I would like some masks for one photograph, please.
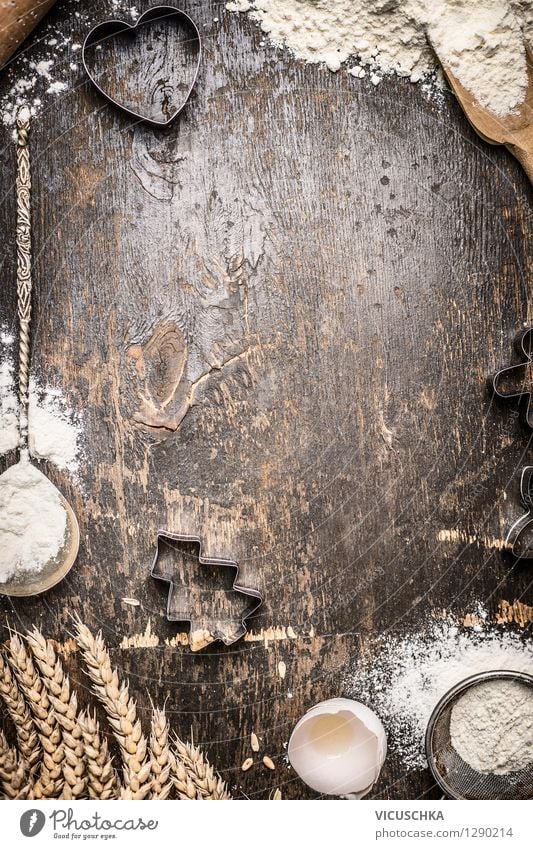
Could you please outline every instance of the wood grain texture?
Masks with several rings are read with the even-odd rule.
[[[131,124],[73,71],[73,85],[34,125],[35,366],[45,381],[60,385],[84,421],[85,460],[79,485],[50,466],[46,471],[77,510],[82,538],[79,560],[65,581],[41,599],[1,601],[5,617],[21,628],[34,623],[60,642],[68,638],[70,615],[76,610],[93,630],[99,627],[147,713],[147,691],[163,702],[184,737],[190,728],[236,791],[265,798],[278,786],[286,797],[312,797],[284,763],[284,744],[301,712],[320,699],[344,694],[346,678],[363,653],[372,653],[377,635],[423,629],[428,615],[446,610],[461,618],[474,613],[480,600],[509,627],[530,627],[517,613],[533,605],[530,567],[514,565],[496,545],[519,512],[519,469],[530,457],[529,435],[507,408],[494,403],[487,391],[486,376],[509,360],[515,330],[531,318],[528,297],[531,274],[531,189],[517,161],[478,140],[449,95],[436,104],[408,82],[390,79],[378,86],[306,65],[260,42],[262,34],[246,19],[205,4],[183,1],[205,35],[205,52],[195,93],[177,125],[163,132]],[[193,654],[164,617],[167,589],[149,577],[158,527],[204,538],[207,555],[237,560],[245,584],[262,590],[267,601],[252,623],[261,637]],[[392,752],[375,794],[391,798],[440,797],[427,772],[407,772]],[[6,233],[13,224],[14,149],[7,130],[2,147],[2,218]],[[78,42],[111,4],[88,1],[89,21],[76,21],[61,1],[52,13]],[[277,767],[274,772],[259,765],[242,774],[252,731]],[[2,279],[14,281],[14,240],[1,247]],[[12,325],[15,286],[2,287],[0,318]],[[69,656],[75,678],[77,656]]]

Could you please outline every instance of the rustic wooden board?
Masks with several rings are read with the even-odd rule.
[[[37,622],[50,637],[65,640],[74,610],[106,639],[147,713],[149,692],[167,705],[184,735],[191,729],[238,792],[265,798],[278,785],[287,798],[313,796],[285,766],[283,746],[297,717],[315,701],[342,693],[345,673],[380,634],[421,629],[428,613],[447,609],[463,619],[482,599],[493,615],[502,599],[532,604],[531,571],[505,558],[497,544],[519,509],[517,472],[528,456],[528,432],[487,393],[486,376],[509,360],[514,331],[529,319],[528,284],[531,277],[531,189],[515,160],[478,140],[449,96],[437,104],[407,82],[388,80],[379,86],[304,64],[260,42],[261,34],[250,22],[218,7],[183,1],[205,33],[205,54],[196,91],[180,122],[165,132],[134,125],[104,102],[76,71],[71,89],[45,111],[33,130],[36,269],[35,367],[45,380],[61,386],[84,420],[85,460],[79,484],[50,466],[49,475],[76,507],[83,535],[79,560],[66,581],[41,599],[1,601],[6,618],[21,628]],[[263,589],[267,602],[253,620],[254,639],[192,655],[165,618],[166,588],[149,577],[158,527],[204,537],[207,555],[237,559],[247,584]],[[5,130],[1,158],[3,240],[0,320],[11,323],[14,309],[13,144]],[[406,773],[392,753],[375,793],[388,798],[439,797],[426,771]],[[61,1],[51,15],[78,41],[112,6],[96,0],[83,4],[89,18],[76,19]],[[254,729],[278,765],[275,774],[257,767],[242,777],[239,770]],[[515,606],[520,624],[527,629],[529,616]],[[140,599],[138,608],[122,603],[124,596]],[[39,29],[29,49],[39,51]]]

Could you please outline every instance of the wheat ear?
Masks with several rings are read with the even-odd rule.
[[[38,768],[42,753],[36,728],[29,709],[21,690],[5,658],[4,654],[0,649],[0,695],[16,730],[18,746],[21,755],[30,781],[32,776]]]
[[[38,733],[43,752],[39,776],[33,788],[34,798],[59,798],[63,783],[62,765],[64,758],[64,749],[60,727],[55,716],[45,687],[36,668],[31,655],[18,635],[14,633],[8,643],[9,659],[12,669],[29,705]]]
[[[171,777],[172,755],[169,744],[169,736],[170,730],[165,711],[153,707],[151,724],[150,747],[152,785],[150,798],[163,800],[168,798],[173,788]]]
[[[107,741],[101,734],[96,716],[87,711],[81,711],[77,719],[83,735],[85,756],[87,772],[87,784],[88,794],[91,799],[107,800],[117,798],[117,782],[111,759],[108,752]]]
[[[117,671],[112,667],[109,654],[100,632],[95,637],[79,619],[75,619],[76,637],[84,658],[89,676],[93,683],[93,691],[103,706],[115,737],[120,746],[123,762],[123,785],[120,790],[120,799],[145,799],[150,790],[150,775],[151,763],[147,756],[147,742],[138,719],[135,701],[129,694],[128,684],[120,681]]]
[[[27,797],[29,786],[25,781],[25,765],[23,759],[18,760],[17,753],[14,748],[9,747],[4,733],[0,730],[0,784],[5,798],[12,799],[23,799]]]
[[[64,781],[62,799],[74,799],[83,797],[86,784],[86,779],[82,732],[77,719],[77,695],[71,690],[69,679],[51,643],[45,639],[35,626],[26,636],[26,640],[31,649],[35,661],[39,670],[57,721],[60,727],[64,751],[62,770]]]
[[[232,798],[225,783],[215,771],[199,749],[191,743],[185,743],[176,736],[173,741],[174,745],[172,767],[172,779],[179,799],[216,800],[228,800]]]

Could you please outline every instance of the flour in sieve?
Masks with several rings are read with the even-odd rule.
[[[450,723],[450,733],[452,745],[463,760],[478,772],[503,775],[521,770],[533,763],[533,687],[511,680],[492,680],[474,686],[458,699],[451,712]]]

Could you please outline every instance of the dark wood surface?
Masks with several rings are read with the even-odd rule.
[[[205,51],[195,92],[179,122],[163,132],[134,124],[102,100],[77,69],[70,90],[48,103],[33,128],[35,276],[35,369],[45,381],[60,386],[84,421],[84,460],[79,484],[50,466],[46,470],[72,502],[81,521],[80,558],[66,581],[42,598],[1,601],[4,617],[20,628],[36,622],[50,638],[65,640],[73,611],[104,636],[148,716],[149,695],[166,704],[183,736],[191,730],[238,793],[265,798],[278,785],[287,799],[313,796],[284,764],[284,744],[301,712],[321,699],[342,694],[345,673],[381,634],[420,630],[429,615],[445,609],[463,619],[481,599],[494,616],[502,600],[532,603],[531,570],[514,564],[495,545],[519,511],[518,472],[528,458],[528,431],[487,392],[487,375],[510,361],[513,333],[527,321],[531,265],[531,189],[519,166],[506,152],[478,141],[450,95],[439,105],[408,82],[390,78],[378,86],[306,65],[267,45],[255,25],[217,5],[183,1],[205,35]],[[252,621],[253,639],[194,653],[175,638],[178,628],[165,620],[166,588],[149,576],[158,528],[202,536],[208,555],[238,560],[245,582],[264,591],[266,602]],[[12,324],[14,311],[14,151],[10,131],[4,129],[1,149],[2,247],[0,320]],[[391,753],[375,794],[391,798],[439,797],[426,771],[407,773]],[[49,16],[77,41],[112,9],[106,2],[71,4],[61,1]],[[240,772],[252,730],[261,736],[278,769]],[[40,29],[27,49],[40,56]],[[123,597],[137,598],[141,606],[129,607]],[[456,531],[443,543],[442,530]]]

